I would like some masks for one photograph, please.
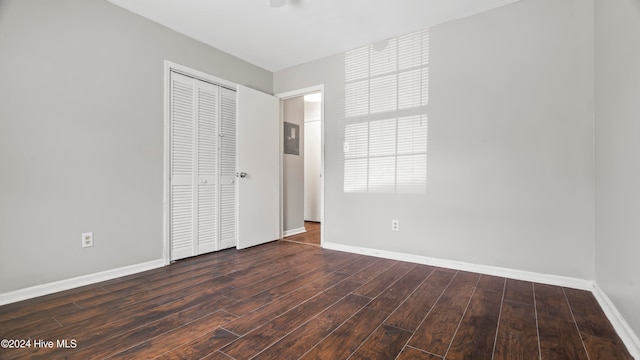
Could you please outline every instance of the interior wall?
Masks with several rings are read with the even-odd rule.
[[[163,257],[163,235],[164,59],[269,93],[273,90],[272,73],[181,35],[102,0],[1,0],[0,5],[0,160],[1,166],[0,186],[0,293],[158,259]],[[81,233],[94,231],[94,247],[81,249]]]
[[[283,232],[304,229],[304,166],[305,161],[304,154],[304,96],[283,100],[283,120],[299,126],[297,135],[299,142],[299,155],[283,153]],[[284,134],[285,137],[291,134]]]
[[[638,138],[640,131],[640,66],[640,0],[622,0],[618,1],[596,0],[596,30],[595,34],[596,58],[596,266],[597,282],[636,333],[640,335],[640,313],[637,308],[640,303],[640,263],[637,258],[640,253],[640,242],[638,238],[640,223],[637,216],[640,212],[640,164],[638,160],[640,145]]]
[[[281,93],[322,83],[325,87],[325,237],[326,242],[586,279],[594,279],[594,186],[593,123],[594,119],[593,2],[577,0],[523,0],[516,3],[430,28],[430,42],[427,185],[425,194],[373,194],[344,192],[345,90],[345,55],[341,54],[280,71],[274,74],[274,93]],[[399,219],[400,231],[391,231],[391,219]]]

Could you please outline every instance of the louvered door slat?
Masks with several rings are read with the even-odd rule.
[[[221,249],[232,247],[236,245],[236,221],[237,187],[235,175],[236,169],[236,93],[227,89],[221,89],[220,106],[221,104],[221,118],[220,175],[220,239]]]
[[[172,74],[171,90],[172,94],[171,101],[171,115],[172,119],[171,124],[171,176],[193,176],[193,79],[177,74]]]
[[[174,260],[194,255],[194,248],[193,239],[195,234],[194,221],[194,191],[193,187],[194,177],[194,123],[193,116],[194,100],[193,79],[179,74],[171,73],[171,105],[170,166],[170,181],[171,185],[170,194],[170,217],[171,221],[170,228],[172,259]]]
[[[218,250],[218,213],[217,194],[218,144],[218,119],[219,87],[211,84],[198,81],[197,86],[197,112],[198,136],[197,155],[198,161],[197,170],[198,174],[197,225],[197,253],[201,254]]]
[[[193,224],[193,191],[192,186],[186,185],[174,185],[172,189],[171,204],[172,209],[171,224],[172,255],[175,259],[187,257],[193,255],[193,237],[194,233]]]

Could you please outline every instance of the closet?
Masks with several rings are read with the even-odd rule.
[[[237,219],[236,212],[237,197],[236,160],[236,91],[223,86],[198,79],[172,70],[169,77],[169,193],[168,210],[170,250],[170,260],[175,260],[236,246]]]

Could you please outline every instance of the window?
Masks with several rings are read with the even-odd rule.
[[[344,191],[368,193],[424,193],[426,189],[427,153],[428,62],[428,30],[416,32],[350,51],[345,54],[345,98]]]

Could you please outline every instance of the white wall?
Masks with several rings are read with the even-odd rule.
[[[304,97],[296,97],[283,101],[283,121],[295,124],[299,126],[299,133],[297,134],[299,141],[299,155],[289,154],[283,154],[283,231],[288,231],[304,229],[304,122]]]
[[[163,237],[163,61],[168,60],[267,92],[272,92],[272,74],[201,43],[192,40],[102,0],[1,0],[0,5],[0,214],[0,293],[162,258]],[[80,234],[94,231],[94,248],[81,249]]]
[[[625,318],[636,334],[640,334],[640,263],[637,258],[640,253],[640,222],[638,218],[640,211],[640,143],[639,139],[640,127],[640,0],[596,0],[596,7],[596,200],[596,266],[597,282]]]
[[[344,55],[337,55],[274,73],[274,93],[281,93],[322,83],[325,87],[325,237],[326,242],[406,253],[585,279],[594,279],[594,189],[593,124],[594,88],[593,2],[574,0],[524,0],[513,4],[463,19],[439,25],[430,30],[430,88],[427,187],[426,194],[356,194],[343,192],[344,92]],[[390,219],[400,219],[400,232],[391,232]]]

